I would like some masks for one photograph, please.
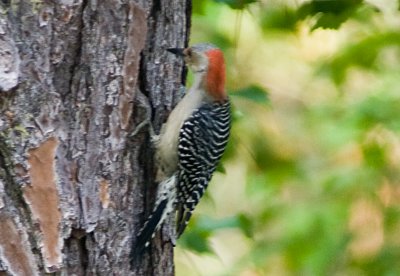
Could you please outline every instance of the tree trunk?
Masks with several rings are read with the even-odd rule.
[[[169,47],[182,47],[187,43],[190,17],[190,0],[96,0],[60,0],[54,1],[0,0],[0,275],[42,275],[47,272],[62,275],[174,275],[173,255],[168,226],[163,228],[140,264],[130,270],[129,255],[132,241],[151,208],[156,188],[154,181],[155,170],[148,128],[143,122],[150,119],[157,133],[178,98],[183,75],[183,63],[164,50]]]

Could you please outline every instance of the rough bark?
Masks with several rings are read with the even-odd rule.
[[[0,0],[0,275],[40,275],[47,273],[66,275],[174,275],[173,255],[168,226],[156,238],[149,253],[143,256],[143,262],[131,271],[128,259],[132,241],[151,208],[155,191],[153,153],[148,132],[148,126],[141,123],[150,118],[157,133],[178,97],[183,74],[181,62],[164,50],[169,47],[182,47],[187,43],[190,18],[190,0],[139,0],[133,1],[60,0],[54,1]]]

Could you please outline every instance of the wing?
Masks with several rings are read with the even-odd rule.
[[[228,101],[220,103],[205,104],[195,111],[184,123],[180,131],[178,150],[179,163],[178,186],[177,184],[178,193],[177,212],[178,210],[177,223],[177,236],[179,237],[183,232],[188,222],[195,207],[204,193],[222,155],[226,147],[228,141],[230,130],[230,106]]]

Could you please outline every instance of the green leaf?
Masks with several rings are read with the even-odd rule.
[[[320,13],[325,13],[340,14],[347,11],[358,7],[362,4],[363,0],[322,0],[324,1],[318,0],[314,0],[309,2],[304,3],[300,8],[300,14],[304,16],[313,15]]]
[[[384,169],[384,168],[386,164],[386,148],[383,146],[377,143],[369,143],[364,145],[363,146],[363,153],[366,164],[370,166],[371,167],[378,169]]]
[[[344,15],[337,15],[330,13],[325,13],[320,16],[317,21],[312,28],[312,30],[314,30],[318,28],[331,29],[338,29],[341,25],[343,23],[348,19],[348,16]]]
[[[196,227],[191,227],[190,231],[185,231],[185,233],[183,234],[181,239],[179,239],[179,243],[183,246],[191,250],[195,251],[199,253],[211,253],[212,251],[210,247],[208,242],[209,232],[207,232],[194,228]]]
[[[239,226],[243,233],[248,237],[252,237],[254,230],[253,232],[254,227],[253,220],[250,218],[245,214],[239,214],[237,217],[239,222]]]
[[[233,9],[242,10],[248,5],[259,1],[256,0],[213,0],[218,3],[223,3],[227,5]]]
[[[267,8],[263,14],[261,21],[261,26],[263,30],[270,29],[278,29],[283,30],[294,31],[297,23],[298,19],[296,11],[292,8],[287,6],[272,6]]]
[[[226,170],[222,163],[223,162],[219,162],[218,167],[217,165],[216,172],[218,172],[224,174],[226,174]]]
[[[267,105],[269,103],[268,92],[261,87],[259,86],[254,85],[235,91],[229,94],[236,97],[239,97],[255,102],[259,104]]]
[[[319,28],[332,28],[336,29],[340,27],[342,23],[349,19],[357,10],[362,4],[363,0],[328,0],[324,1],[318,0],[313,0],[313,1],[305,3],[299,8],[298,13],[298,19],[304,19],[311,16],[312,17],[317,16],[318,19],[312,28],[313,30]]]

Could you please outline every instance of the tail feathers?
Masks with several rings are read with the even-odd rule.
[[[159,228],[162,222],[161,218],[162,218],[168,202],[168,199],[164,199],[158,204],[152,214],[151,214],[136,238],[136,242],[134,246],[131,254],[131,258],[138,258],[143,254],[145,249],[149,246],[151,240],[154,236],[156,232]]]
[[[177,222],[177,238],[179,238],[183,233],[186,228],[187,225],[192,215],[192,211],[190,210],[186,210],[184,209],[179,212],[181,212],[179,216],[181,216],[180,217]]]
[[[150,242],[161,225],[170,212],[173,210],[176,198],[176,182],[176,176],[174,175],[160,184],[157,199],[154,210],[148,218],[144,225],[139,232],[136,239],[134,242],[130,257],[131,259],[132,265],[142,256],[145,250],[150,244]]]

